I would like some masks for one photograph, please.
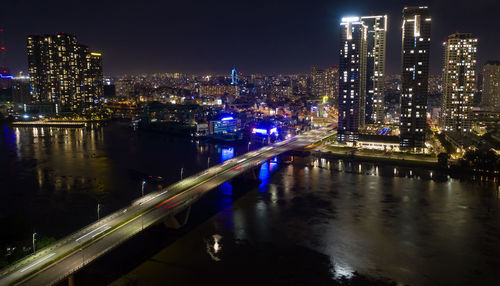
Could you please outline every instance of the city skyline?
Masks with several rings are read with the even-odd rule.
[[[331,0],[303,1],[149,1],[38,1],[29,0],[1,5],[0,31],[0,195],[4,203],[0,211],[0,285],[159,285],[166,284],[195,285],[380,285],[500,285],[500,278],[495,271],[500,259],[500,197],[500,80],[499,39],[494,22],[498,5],[491,0],[471,4],[462,0],[426,1],[408,3],[386,0],[376,2]]]
[[[106,3],[89,3],[81,10],[76,9],[75,4],[67,3],[40,4],[34,3],[8,3],[0,24],[5,30],[5,39],[8,52],[7,63],[14,75],[20,70],[27,72],[25,37],[30,34],[50,34],[58,32],[77,34],[82,41],[103,53],[104,74],[111,75],[162,72],[207,73],[225,73],[234,66],[244,73],[306,73],[312,65],[326,67],[337,63],[338,39],[340,35],[337,27],[342,17],[375,14],[388,14],[387,55],[387,74],[400,74],[401,11],[404,4],[390,1],[374,4],[362,1],[355,3],[323,1],[314,4],[273,2],[272,4],[219,2],[210,4],[206,3],[145,4],[125,1],[119,6]],[[472,33],[479,38],[478,67],[490,60],[496,60],[495,48],[499,41],[495,36],[494,27],[485,24],[494,16],[494,1],[487,1],[471,6],[464,1],[444,2],[423,1],[418,3],[404,3],[410,5],[428,5],[433,19],[431,42],[439,43],[447,36],[455,32]],[[442,69],[440,45],[431,45],[430,74],[440,74]],[[481,14],[471,19],[470,14]],[[469,17],[471,21],[458,21]],[[483,47],[483,42],[492,43]]]

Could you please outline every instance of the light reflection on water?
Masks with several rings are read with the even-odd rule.
[[[125,124],[112,122],[101,126],[92,125],[87,128],[28,128],[24,127],[10,128],[6,125],[1,126],[0,133],[0,195],[3,201],[10,201],[0,209],[0,218],[10,215],[18,216],[43,236],[61,237],[93,221],[96,216],[95,210],[98,202],[102,205],[102,216],[125,205],[141,195],[141,176],[149,175],[166,177],[164,187],[179,180],[181,167],[184,178],[217,163],[221,160],[225,160],[247,151],[247,146],[237,147],[222,147],[206,142],[192,141],[165,134],[132,132]],[[145,194],[162,186],[148,182],[145,186]],[[232,204],[232,198],[228,195],[221,204]],[[227,194],[232,195],[231,185],[225,185]]]
[[[265,192],[274,169],[275,171],[278,165],[278,161],[277,157],[275,157],[269,161],[267,161],[261,165],[260,171],[259,174],[259,178],[260,182],[259,189],[260,192]]]
[[[221,155],[220,163],[230,159],[234,157],[234,147],[225,147],[227,148],[222,148]]]
[[[484,182],[461,181],[452,179],[442,182],[432,180],[432,170],[385,166],[310,158],[293,158],[293,163],[277,170],[275,175],[269,177],[269,163],[262,164],[261,172],[262,182],[258,189],[260,194],[253,204],[246,202],[242,209],[235,208],[239,220],[247,223],[238,230],[247,234],[247,238],[270,240],[279,245],[286,243],[303,245],[330,256],[335,276],[347,276],[354,271],[376,276],[388,277],[398,282],[413,285],[430,285],[445,281],[452,285],[470,285],[479,280],[487,284],[495,281],[495,265],[500,265],[500,222],[499,202],[495,194],[496,185]],[[329,163],[339,168],[328,169]],[[253,230],[253,234],[249,236],[249,230]]]
[[[495,284],[496,269],[500,262],[499,202],[495,196],[495,185],[491,182],[470,182],[453,179],[442,182],[430,180],[432,170],[405,168],[333,160],[306,158],[290,158],[293,164],[284,165],[277,158],[263,164],[259,171],[260,185],[242,201],[232,199],[234,188],[229,182],[221,186],[224,195],[217,202],[223,206],[221,229],[232,231],[234,239],[274,241],[277,245],[286,244],[304,245],[330,257],[335,275],[347,275],[353,271],[389,277],[399,282],[415,285],[433,285],[446,280],[451,285]],[[140,195],[140,184],[128,175],[127,168],[135,168],[144,173],[164,176],[170,184],[177,179],[180,167],[184,166],[185,176],[206,167],[208,155],[215,162],[239,155],[237,149],[219,148],[211,144],[195,142],[191,143],[164,136],[98,129],[48,129],[4,128],[0,138],[0,171],[2,199],[14,203],[2,206],[3,214],[19,210],[29,216],[40,232],[52,236],[63,235],[94,219],[96,203],[104,201],[104,211],[119,207]],[[148,192],[154,187],[148,184]],[[68,230],[59,226],[70,226]]]

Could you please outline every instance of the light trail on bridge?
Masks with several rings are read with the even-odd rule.
[[[60,281],[148,227],[184,210],[195,202],[207,192],[276,156],[295,148],[305,147],[332,135],[331,130],[314,130],[286,140],[233,158],[180,181],[160,191],[152,193],[133,202],[129,205],[72,234],[61,239],[49,246],[0,271],[0,285],[51,285]]]

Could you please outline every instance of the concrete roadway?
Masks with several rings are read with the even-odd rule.
[[[176,214],[185,209],[208,191],[278,155],[292,149],[301,148],[316,142],[332,134],[329,130],[314,130],[277,143],[245,154],[222,163],[178,182],[160,191],[152,193],[133,202],[128,206],[66,237],[9,267],[0,270],[0,285],[50,285],[58,282],[141,231],[151,225],[166,219],[170,215]]]

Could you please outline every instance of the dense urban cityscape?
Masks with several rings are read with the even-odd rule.
[[[449,30],[441,42],[435,41],[434,29],[444,32],[436,21],[461,21],[441,9],[434,13],[433,4],[396,7],[399,12],[365,13],[373,7],[355,7],[358,15],[347,12],[325,25],[336,31],[338,47],[329,47],[334,60],[308,61],[309,70],[287,73],[258,72],[239,64],[223,65],[224,72],[187,72],[166,66],[163,72],[109,72],[106,58],[114,56],[111,50],[102,51],[93,39],[91,45],[83,44],[78,33],[49,31],[24,34],[23,52],[24,63],[12,68],[11,45],[8,23],[0,22],[0,116],[2,131],[0,138],[0,190],[4,207],[0,212],[0,226],[5,232],[0,239],[0,285],[163,285],[167,274],[175,284],[214,283],[225,285],[247,280],[242,284],[289,285],[493,285],[500,282],[495,270],[500,263],[500,184],[500,58],[495,41],[483,41],[482,30]],[[399,52],[393,49],[392,38],[398,38]],[[484,3],[485,7],[496,7],[495,3]],[[398,70],[391,67],[400,60]],[[147,55],[148,42],[142,48]]]

